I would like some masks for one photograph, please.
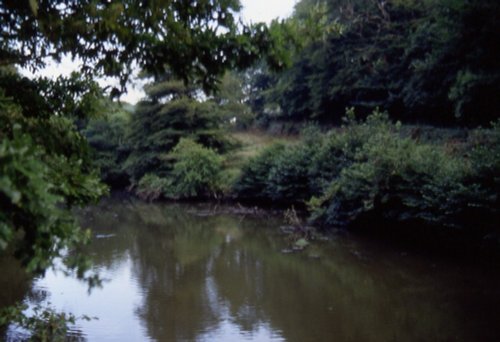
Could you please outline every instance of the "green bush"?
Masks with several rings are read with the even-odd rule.
[[[462,203],[469,210],[461,216],[463,216],[477,226],[487,229],[490,227],[497,227],[500,220],[500,119],[493,124],[491,129],[479,129],[473,132],[470,143],[472,146],[471,152],[464,157],[470,160],[471,171],[463,181],[464,191],[460,193],[460,199]]]
[[[412,220],[422,220],[428,223],[445,223],[446,210],[441,203],[449,203],[449,198],[466,171],[465,166],[457,159],[447,154],[441,149],[434,146],[420,144],[408,138],[402,138],[394,132],[381,130],[378,134],[372,135],[358,151],[351,165],[343,168],[338,176],[330,185],[328,189],[320,199],[313,199],[311,203],[314,217],[329,225],[344,226],[351,224],[365,214],[374,214],[382,218],[399,221]]]
[[[154,174],[148,173],[141,178],[139,182],[135,191],[137,196],[144,200],[150,200],[150,201],[158,199],[166,195],[170,188],[171,184],[170,179],[160,177]]]
[[[500,120],[498,120],[492,124],[492,128],[489,130],[477,130],[473,133],[471,138],[473,146],[471,156],[471,162],[473,169],[473,173],[478,177],[486,181],[485,185],[496,189],[498,193],[500,182]]]
[[[154,173],[164,177],[172,171],[172,164],[165,160],[165,156],[172,151],[182,138],[189,138],[206,147],[222,153],[232,148],[232,144],[221,128],[221,119],[218,115],[218,108],[212,101],[205,101],[201,102],[195,99],[197,90],[192,86],[186,86],[183,81],[168,79],[150,84],[145,89],[147,97],[136,105],[136,109],[130,118],[129,129],[126,139],[130,147],[130,153],[123,164],[123,168],[129,176],[132,183],[137,183],[139,179],[147,173]]]
[[[327,190],[333,180],[338,177],[343,169],[353,164],[360,148],[378,131],[385,131],[389,132],[396,128],[390,125],[386,114],[376,111],[366,122],[358,123],[354,118],[354,113],[353,109],[348,109],[345,124],[339,130],[333,130],[325,135],[313,127],[308,127],[302,134],[302,141],[299,145],[285,146],[279,145],[268,148],[260,155],[252,159],[243,167],[243,171],[235,186],[235,192],[240,197],[247,198],[276,200],[284,202],[302,203],[308,200],[313,196],[319,196]]]
[[[317,149],[319,149],[324,140],[319,130],[316,126],[312,125],[305,128],[302,133],[303,138],[302,143],[285,145],[281,144],[274,144],[263,150],[261,154],[251,159],[243,166],[241,174],[234,186],[234,191],[239,198],[259,200],[269,200],[292,203],[302,203],[311,197],[310,180],[310,166],[314,158]]]
[[[170,155],[175,161],[170,177],[170,182],[169,195],[176,197],[190,198],[191,197],[217,197],[223,187],[222,170],[223,158],[213,150],[203,146],[190,139],[185,138],[181,138],[179,142],[175,147]]]
[[[323,193],[334,179],[338,177],[343,169],[352,165],[356,159],[356,155],[360,148],[365,144],[368,139],[379,131],[389,131],[393,128],[390,125],[386,114],[376,111],[369,117],[367,122],[357,122],[354,114],[354,110],[351,108],[347,110],[343,125],[337,130],[333,130],[327,133],[322,142],[314,152],[309,169],[310,185],[312,195],[317,195]]]
[[[352,110],[348,110],[344,125],[340,128],[323,135],[318,132],[304,136],[300,144],[290,146],[276,145],[269,148],[246,164],[234,188],[236,195],[241,198],[298,203],[308,202],[312,219],[317,223],[329,226],[350,226],[364,218],[374,218],[378,222],[409,223],[431,227],[469,228],[481,236],[496,229],[494,223],[499,221],[500,165],[500,124],[496,123],[491,129],[472,132],[470,140],[453,147],[446,143],[421,142],[406,134],[399,123],[394,124],[389,121],[387,114],[376,111],[364,120],[356,121]]]
[[[273,166],[276,160],[282,155],[285,150],[285,146],[282,144],[273,144],[258,155],[252,158],[242,167],[242,171],[240,176],[233,187],[234,192],[238,198],[260,200],[268,198],[268,190],[267,192],[269,171]]]
[[[309,166],[311,162],[313,150],[312,146],[306,144],[302,144],[297,146],[290,146],[286,148],[274,159],[267,176],[267,183],[265,189],[265,194],[271,199],[276,201],[297,203],[306,201],[310,198],[309,175]]]
[[[498,124],[491,130],[477,131],[474,135],[467,153],[463,155],[451,152],[446,144],[440,145],[421,143],[408,137],[402,137],[398,124],[391,124],[379,114],[374,114],[361,123],[351,122],[348,132],[363,130],[368,134],[362,135],[364,141],[357,149],[351,162],[343,165],[337,178],[333,179],[328,188],[322,196],[316,197],[309,202],[313,219],[323,224],[337,226],[348,226],[364,216],[395,222],[415,222],[429,226],[471,229],[479,235],[493,231],[498,220],[500,160]],[[353,155],[351,151],[342,156],[350,159]]]

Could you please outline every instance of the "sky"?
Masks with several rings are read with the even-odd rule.
[[[265,22],[267,23],[276,18],[285,18],[291,15],[295,4],[297,0],[240,0],[243,8],[241,13],[242,21],[249,23]],[[62,59],[61,64],[51,63],[44,69],[39,72],[35,75],[55,78],[61,75],[68,75],[73,71],[78,70],[78,62],[73,61],[68,57]],[[126,94],[122,95],[121,100],[134,104],[141,99],[144,95],[141,82],[133,82],[128,86],[128,90]],[[102,79],[98,81],[102,87],[109,85],[117,84],[117,81]],[[34,74],[26,70],[21,70],[22,73],[29,77]]]
[[[242,14],[244,21],[259,22],[264,22],[269,23],[273,19],[277,17],[284,18],[290,16],[293,10],[296,0],[240,0],[243,7]]]

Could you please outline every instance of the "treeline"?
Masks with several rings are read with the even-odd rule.
[[[104,180],[113,186],[126,187],[144,199],[201,199],[213,198],[299,206],[308,210],[311,222],[327,227],[354,227],[370,221],[371,226],[412,227],[415,234],[430,228],[436,233],[446,230],[499,242],[500,146],[500,125],[498,118],[500,85],[499,34],[496,23],[500,10],[498,2],[485,0],[415,1],[340,0],[336,1],[303,0],[298,2],[292,18],[271,25],[285,40],[291,54],[290,67],[279,73],[271,72],[264,61],[242,73],[227,73],[219,85],[219,92],[206,96],[199,88],[166,75],[154,79],[145,89],[147,96],[130,111],[116,107],[109,115],[89,121],[83,132],[92,146]],[[233,128],[266,127],[274,123],[285,123],[303,127],[298,144],[273,144],[256,156],[242,161],[235,170],[232,159],[239,143],[227,134]]]
[[[406,123],[423,123],[444,126],[469,126],[486,125],[499,116],[500,100],[500,32],[498,25],[500,2],[492,0],[338,0],[303,0],[298,2],[293,16],[285,22],[282,28],[292,39],[289,50],[294,51],[291,67],[281,74],[268,72],[264,63],[248,73],[251,103],[261,122],[313,120],[325,124],[340,124],[346,107],[354,107],[358,113],[365,116],[377,108],[388,111],[391,118]]]

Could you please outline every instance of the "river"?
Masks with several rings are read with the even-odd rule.
[[[99,319],[78,322],[76,327],[88,341],[106,342],[113,341],[360,341],[500,341],[500,279],[496,270],[416,253],[348,234],[339,234],[314,241],[301,252],[282,253],[290,247],[291,239],[278,228],[284,224],[280,216],[272,215],[233,214],[228,208],[211,205],[151,204],[125,199],[114,199],[80,212],[82,225],[93,229],[93,241],[89,249],[94,261],[94,268],[105,280],[103,288],[96,288],[89,292],[86,284],[51,269],[42,277],[30,282],[31,289],[9,289],[6,280],[2,281],[4,296],[24,296],[26,303],[41,301],[79,316],[85,314]],[[3,277],[16,277],[17,270],[5,267]],[[11,328],[10,337],[16,334]]]

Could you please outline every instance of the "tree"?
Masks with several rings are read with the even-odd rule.
[[[500,35],[496,26],[500,8],[498,1],[484,0],[409,1],[349,0],[322,1],[302,0],[296,6],[294,15],[288,20],[289,32],[299,36],[298,41],[304,47],[295,53],[292,67],[275,76],[276,80],[263,93],[267,104],[260,107],[274,107],[280,109],[271,113],[283,120],[314,120],[331,123],[339,123],[346,107],[355,107],[359,113],[367,114],[377,107],[388,110],[391,117],[407,122],[420,122],[443,125],[485,125],[497,118],[500,106],[496,95],[500,89],[500,65],[499,58]]]
[[[275,45],[268,37],[268,31],[264,24],[248,26],[237,25],[235,14],[242,8],[237,0],[193,1],[178,1],[168,0],[144,2],[132,0],[121,1],[75,0],[40,1],[36,0],[22,1],[5,0],[0,6],[1,35],[0,50],[0,65],[17,65],[37,69],[44,65],[47,57],[59,60],[65,53],[83,61],[82,73],[119,77],[123,87],[133,68],[139,67],[151,73],[160,74],[169,69],[179,78],[185,80],[195,79],[206,88],[211,88],[218,77],[229,67],[243,67],[248,65]],[[279,63],[269,54],[271,64]]]
[[[11,71],[0,70],[1,80],[11,79],[18,84],[32,85],[16,98],[7,96],[4,88],[0,88],[0,225],[0,253],[9,253],[20,259],[29,272],[42,272],[52,264],[53,259],[60,256],[63,248],[71,248],[88,240],[88,233],[79,229],[69,210],[72,206],[85,204],[96,200],[106,192],[92,165],[88,147],[84,139],[69,116],[71,112],[76,113],[86,109],[85,102],[89,100],[86,96],[63,103],[58,100],[52,102],[50,94],[59,88],[58,82],[31,81],[20,77]],[[66,259],[68,265],[79,266],[84,265],[74,260]],[[49,114],[49,108],[55,108],[55,114]],[[38,93],[42,89],[48,96]],[[22,101],[22,96],[26,96],[27,102]]]
[[[86,140],[80,133],[75,123],[100,111],[102,92],[93,80],[95,76],[117,76],[123,89],[132,70],[136,65],[154,75],[159,75],[168,70],[185,82],[196,84],[205,89],[213,88],[217,78],[229,67],[244,67],[263,54],[268,54],[270,64],[278,64],[267,28],[262,24],[250,26],[237,25],[235,14],[240,8],[238,0],[188,1],[161,0],[148,2],[128,0],[124,1],[74,0],[40,1],[36,0],[22,1],[6,0],[0,2],[0,122],[0,253],[12,253],[22,260],[28,270],[41,272],[59,256],[63,247],[71,248],[88,237],[80,230],[68,210],[74,205],[83,205],[98,199],[105,191],[92,164]],[[66,54],[82,61],[81,73],[53,81],[43,78],[29,80],[16,73],[14,68],[23,67],[38,71],[49,59],[59,60]],[[189,107],[196,118],[200,110],[197,106]],[[113,89],[110,95],[117,95],[121,89]]]
[[[200,89],[194,86],[185,85],[183,81],[175,79],[168,75],[164,75],[145,87],[147,97],[136,105],[136,110],[131,117],[130,132],[128,139],[131,149],[131,153],[125,162],[124,167],[134,183],[138,182],[143,175],[152,172],[160,176],[164,176],[170,171],[172,166],[168,160],[167,155],[183,137],[188,137],[203,145],[223,152],[227,148],[228,140],[223,136],[221,128],[222,118],[219,114],[214,101],[200,100]]]
[[[217,91],[214,95],[212,100],[215,102],[218,116],[222,119],[222,123],[229,129],[246,129],[254,122],[254,115],[250,108],[246,103],[247,95],[244,88],[244,73],[229,72],[225,74],[221,80]]]
[[[92,155],[94,160],[94,164],[100,169],[100,176],[101,180],[111,187],[119,188],[123,188],[129,184],[129,177],[123,169],[123,164],[130,152],[130,145],[127,140],[129,129],[130,131],[130,121],[134,106],[114,102],[107,100],[102,103],[107,109],[98,116],[91,119],[86,123],[83,132],[92,150]]]

